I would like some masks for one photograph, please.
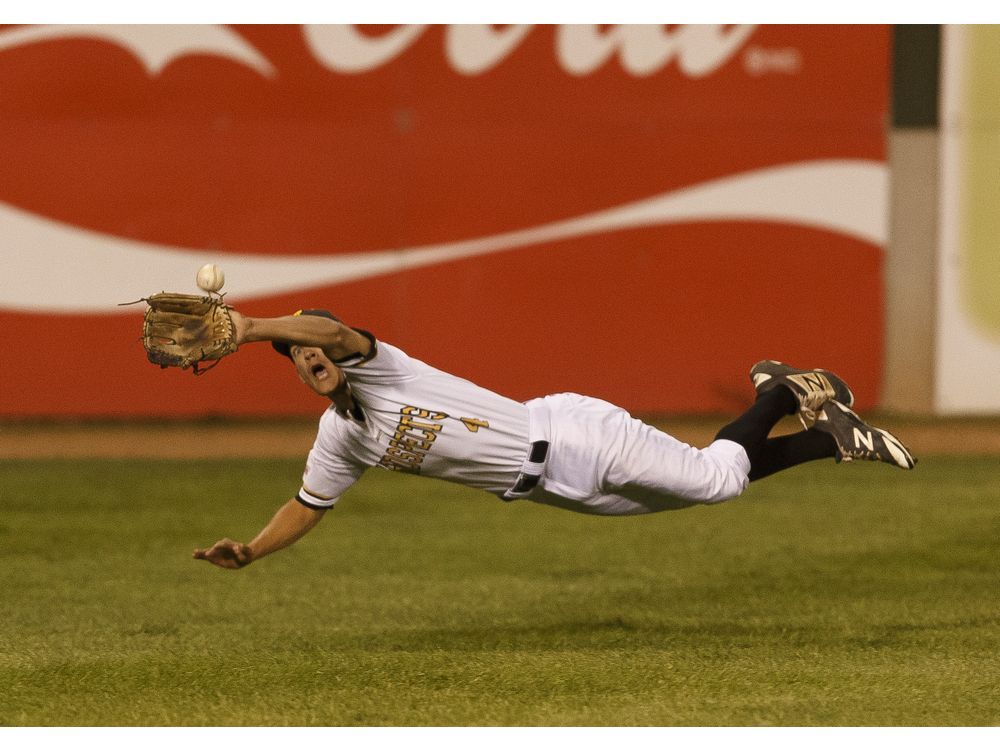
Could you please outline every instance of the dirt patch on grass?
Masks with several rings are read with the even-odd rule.
[[[304,459],[313,442],[318,421],[310,419],[284,419],[267,421],[247,420],[101,422],[0,422],[0,458],[98,457],[103,458],[174,458],[291,457]],[[913,418],[871,414],[866,416],[872,423],[896,434],[916,455],[949,454],[1000,455],[1000,417],[982,418]],[[704,417],[649,417],[645,420],[682,440],[698,446],[708,445],[717,430],[730,418],[724,416]],[[801,428],[790,418],[778,426],[776,434],[791,432]]]

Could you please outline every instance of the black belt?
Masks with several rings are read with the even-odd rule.
[[[544,470],[544,465],[549,446],[549,441],[541,440],[531,444],[529,452],[515,483],[505,494],[502,499],[509,501],[527,494],[537,486]]]

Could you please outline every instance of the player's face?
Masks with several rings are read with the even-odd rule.
[[[338,367],[327,357],[321,348],[315,347],[304,347],[295,345],[290,348],[290,353],[300,379],[315,392],[328,398],[341,382],[342,374]]]

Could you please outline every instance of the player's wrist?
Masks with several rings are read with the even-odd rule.
[[[236,342],[238,346],[253,340],[252,336],[254,327],[254,319],[244,315],[233,309],[230,309],[230,314],[233,320]]]
[[[241,560],[241,567],[245,567],[253,562],[257,559],[257,555],[251,544],[246,544],[242,546],[243,557]]]

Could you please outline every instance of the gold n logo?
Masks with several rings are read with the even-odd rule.
[[[819,391],[832,390],[832,386],[824,375],[820,373],[807,373],[796,375],[789,375],[788,378],[797,384],[808,393]]]

